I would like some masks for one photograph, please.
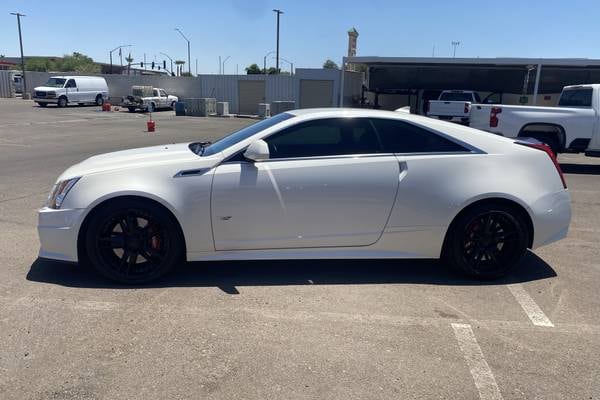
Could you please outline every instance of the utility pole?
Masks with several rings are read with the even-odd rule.
[[[165,56],[170,60],[171,67],[170,69],[172,76],[173,74],[173,60],[168,54],[161,52],[158,53]]]
[[[17,17],[18,29],[20,45],[21,61],[22,76],[23,84],[23,94],[27,93],[26,79],[25,74],[25,66],[23,49],[22,38],[21,27],[20,18],[26,16],[26,15],[17,12],[15,13],[11,13],[9,14],[14,15]]]
[[[219,75],[223,74],[222,73],[221,67],[222,68],[221,56],[217,57],[219,58]]]
[[[175,28],[175,29],[187,42],[188,61],[188,71],[191,76],[191,66],[190,47],[190,43],[189,39],[185,36],[179,28]]]
[[[460,41],[452,41],[451,44],[452,42],[453,50],[453,58],[455,58],[456,52],[456,48],[460,45]]]
[[[222,62],[221,74],[224,75],[225,73],[225,65],[226,61],[231,57],[229,56],[227,56]]]
[[[196,57],[195,62],[195,73],[197,77],[198,75],[198,60]]]
[[[273,9],[273,12],[275,12],[277,16],[276,19],[277,19],[276,32],[276,71],[278,75],[279,73],[279,41],[280,21],[280,15],[284,12],[278,9]]]

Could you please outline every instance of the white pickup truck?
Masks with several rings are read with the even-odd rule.
[[[481,100],[479,96],[476,92],[468,90],[443,90],[437,100],[429,101],[426,106],[426,116],[456,123],[469,124],[471,103],[481,103]]]
[[[175,104],[178,100],[178,96],[168,95],[164,89],[158,88],[154,88],[151,86],[132,86],[132,95],[127,96],[121,101],[121,106],[127,108],[130,112],[134,112],[138,109],[151,112],[160,109],[175,109]]]
[[[543,107],[531,106],[474,104],[471,108],[471,127],[512,138],[519,137],[532,137],[548,144],[555,153],[567,151],[576,152],[587,151],[591,156],[595,148],[600,153],[599,123],[600,99],[600,84],[584,84],[564,87],[560,96],[557,107]]]

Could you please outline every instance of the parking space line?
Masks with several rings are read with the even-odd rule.
[[[480,347],[474,335],[471,325],[458,323],[451,324],[460,348],[468,365],[478,391],[480,399],[485,400],[499,400],[503,399],[493,374],[487,362],[484,357]]]
[[[537,326],[554,327],[554,325],[545,314],[529,294],[524,289],[521,284],[509,284],[507,287],[525,312],[533,324]]]

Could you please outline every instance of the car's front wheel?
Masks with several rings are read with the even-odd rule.
[[[177,221],[166,209],[152,202],[136,199],[114,200],[92,214],[85,235],[85,244],[88,260],[99,273],[117,282],[128,284],[141,284],[157,279],[165,274],[183,260],[184,247],[182,235]]]
[[[459,215],[450,227],[444,249],[444,258],[456,269],[473,277],[483,279],[493,279],[503,277],[517,265],[527,250],[530,234],[522,215],[514,209],[501,204],[483,204],[474,207]]]

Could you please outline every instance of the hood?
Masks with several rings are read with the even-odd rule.
[[[189,149],[189,143],[180,143],[178,144],[170,144],[112,152],[91,157],[83,161],[68,168],[59,178],[59,180],[112,170],[132,168],[177,162],[199,161],[199,157]]]
[[[44,86],[34,87],[34,91],[55,91],[60,90],[65,88],[57,87]]]

